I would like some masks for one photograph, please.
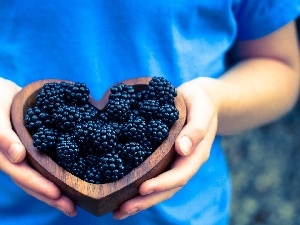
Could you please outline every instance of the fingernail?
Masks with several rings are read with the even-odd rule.
[[[66,215],[70,217],[74,217],[76,215],[76,211],[70,212],[65,211],[63,208],[59,207],[57,207],[57,209]]]
[[[8,150],[8,156],[13,163],[14,161],[14,163],[18,161],[20,158],[22,151],[22,146],[18,143],[12,143],[9,149]]]
[[[66,215],[69,216],[69,215],[64,209],[60,207],[56,207],[57,209]]]
[[[191,151],[192,147],[192,143],[189,137],[185,136],[184,136],[180,139],[179,144],[179,146],[181,150],[184,155],[188,155]]]
[[[139,212],[139,209],[138,208],[134,208],[128,212],[119,219],[122,220]]]

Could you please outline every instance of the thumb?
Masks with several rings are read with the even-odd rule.
[[[26,152],[25,148],[16,134],[11,128],[8,128],[2,127],[0,131],[0,150],[10,161],[14,163],[18,163],[22,162],[25,158],[26,154]]]
[[[202,141],[205,136],[206,131],[203,129],[197,127],[192,123],[194,122],[189,122],[191,123],[187,123],[177,138],[175,144],[175,148],[178,154],[185,156],[185,155],[189,155],[194,148]]]
[[[15,163],[19,163],[23,161],[26,155],[25,147],[22,144],[20,140],[16,134],[12,129],[10,118],[10,110],[12,101],[15,95],[21,88],[14,83],[6,79],[0,78],[0,95],[1,99],[0,114],[0,121],[1,125],[0,130],[0,150],[11,162]]]
[[[185,156],[190,154],[193,150],[204,138],[212,120],[215,115],[215,109],[212,103],[210,98],[208,98],[205,92],[198,88],[198,91],[192,91],[184,86],[181,89],[181,93],[184,98],[186,106],[187,112],[187,122],[176,139],[175,144],[175,149],[179,155]]]

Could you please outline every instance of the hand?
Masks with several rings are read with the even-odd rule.
[[[29,194],[53,207],[58,209],[71,217],[76,215],[76,208],[74,204],[70,199],[63,195],[61,193],[58,187],[53,183],[45,178],[35,170],[30,167],[25,159],[26,153],[25,149],[15,132],[12,129],[10,121],[10,108],[13,97],[18,92],[20,88],[13,83],[4,79],[0,79],[0,101],[1,99],[0,118],[1,123],[0,130],[0,170],[9,175],[19,187]]]
[[[217,126],[217,119],[216,108],[207,94],[196,82],[190,81],[179,87],[178,90],[184,97],[187,109],[187,123],[178,136],[175,143],[175,148],[178,154],[176,159],[170,170],[165,172],[154,178],[146,181],[140,186],[139,191],[140,195],[122,204],[120,208],[113,213],[114,219],[122,219],[135,214],[152,206],[170,198],[185,185],[188,181],[198,170],[201,166],[208,158],[210,154],[210,150],[216,134]]]

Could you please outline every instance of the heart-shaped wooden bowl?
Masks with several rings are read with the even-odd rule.
[[[175,100],[175,105],[179,112],[179,118],[171,128],[168,138],[159,146],[151,156],[146,159],[143,163],[121,179],[112,183],[102,184],[92,184],[82,180],[73,175],[62,168],[49,157],[44,154],[39,152],[33,145],[33,141],[24,124],[24,116],[28,108],[35,104],[35,98],[39,91],[45,83],[54,82],[60,83],[63,80],[41,80],[30,84],[22,89],[15,97],[12,104],[11,113],[12,124],[17,134],[27,150],[27,159],[35,169],[45,177],[55,183],[62,191],[66,195],[72,199],[76,204],[92,214],[100,216],[110,212],[118,208],[122,203],[138,194],[138,189],[141,183],[158,175],[164,171],[172,159],[175,153],[174,146],[175,139],[185,123],[186,117],[186,110],[184,101],[179,92]],[[133,85],[134,89],[138,90],[145,89],[151,78],[145,77],[122,81],[122,83],[129,85]],[[100,101],[96,101],[91,97],[89,102],[100,110],[107,104],[110,91],[109,88]]]

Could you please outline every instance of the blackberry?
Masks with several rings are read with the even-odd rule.
[[[174,102],[174,98],[177,96],[177,92],[174,86],[167,80],[163,77],[153,77],[149,83],[148,89],[148,93],[151,97],[151,99],[156,99],[162,104],[168,103],[171,104]]]
[[[78,146],[71,136],[69,135],[62,135],[62,137],[60,137],[56,147],[57,155],[57,159],[64,168],[69,171],[69,165],[76,161],[79,157],[80,151]]]
[[[100,165],[100,172],[103,176],[102,177],[102,183],[108,183],[116,181],[120,179],[126,175],[129,171],[129,169],[125,166],[124,165],[123,161],[118,154],[107,153],[100,157],[99,163]]]
[[[51,156],[51,157],[55,155],[54,152],[54,150],[56,147],[58,133],[57,130],[56,130],[52,128],[48,128],[42,125],[32,137],[33,139],[33,146],[37,148],[40,151],[47,154],[47,155]]]
[[[45,84],[44,84],[36,98],[36,105],[47,112],[50,113],[54,110],[61,106],[65,104],[64,102],[65,94],[65,89],[60,87],[62,86],[58,83],[47,83]]]
[[[62,131],[68,131],[73,129],[80,120],[81,116],[77,108],[73,106],[63,105],[64,106],[57,108],[59,109],[54,110],[54,112],[52,116],[52,123],[56,125],[56,127]]]
[[[134,119],[138,117],[141,117],[141,114],[139,110],[137,109],[131,109],[130,111],[129,109],[128,116],[129,121],[130,120]]]
[[[137,104],[142,101],[145,100],[152,99],[149,97],[152,97],[148,94],[148,90],[146,89],[144,89],[140,91],[135,94],[135,103],[137,103]]]
[[[126,102],[133,103],[135,99],[135,93],[134,88],[130,85],[126,85],[122,83],[120,83],[114,86],[110,89],[111,92],[109,98],[111,100],[118,100],[122,99],[126,101]]]
[[[168,104],[166,104],[161,107],[160,107],[156,116],[159,119],[169,127],[173,125],[178,119],[179,117],[179,113],[177,109],[174,105]]]
[[[116,137],[117,135],[117,139],[119,138],[122,132],[124,125],[123,123],[113,122],[109,122],[108,124],[113,127],[113,128],[115,132]]]
[[[106,123],[110,122],[110,120],[107,112],[103,111],[101,111],[97,117],[97,119],[98,119],[104,123]]]
[[[124,122],[128,119],[127,114],[130,108],[130,102],[127,101],[123,99],[117,99],[119,100],[113,99],[111,101],[110,99],[106,107],[106,111],[109,119],[112,121],[120,122]]]
[[[94,184],[100,184],[102,180],[102,176],[101,174],[98,166],[90,166],[90,168],[89,166],[85,172],[84,171],[83,180],[85,180],[87,182]]]
[[[139,103],[139,108],[140,114],[146,118],[150,119],[156,116],[157,113],[160,106],[159,102],[156,100],[145,100]]]
[[[122,147],[121,152],[120,150],[120,155],[124,160],[126,162],[132,166],[134,168],[138,166],[146,159],[147,155],[146,148],[141,144],[137,142],[126,142]]]
[[[87,163],[85,158],[84,157],[80,157],[77,161],[71,163],[68,167],[68,172],[72,173],[75,177],[76,176],[81,179],[84,179],[84,174],[86,169]]]
[[[25,126],[31,134],[35,132],[36,130],[44,125],[47,126],[47,125],[51,125],[51,119],[50,115],[39,108],[40,107],[35,106],[34,107],[30,107],[27,111],[25,115],[24,122],[25,120]]]
[[[68,83],[62,82],[61,85],[66,87],[65,89],[67,102],[68,100],[71,104],[80,105],[87,103],[89,99],[89,96],[90,92],[85,83],[76,82],[74,83]]]
[[[106,125],[96,127],[91,134],[92,137],[91,137],[93,145],[98,153],[105,152],[110,152],[114,151],[117,147],[117,136],[113,126],[110,124],[104,124]]]
[[[79,111],[81,117],[80,119],[84,121],[89,121],[94,120],[98,118],[100,113],[99,114],[99,110],[89,103],[86,103],[82,105],[83,106],[78,107],[78,111]]]
[[[144,147],[145,151],[145,159],[151,155],[154,151],[157,148],[154,148],[154,146],[151,141],[150,141],[148,137],[150,135],[146,135],[146,136],[139,140],[139,143]]]
[[[83,148],[85,150],[91,148],[93,140],[92,141],[94,131],[97,129],[97,125],[95,122],[91,121],[84,121],[84,122],[77,124],[74,129],[73,132],[75,139],[79,146]]]
[[[165,124],[160,120],[154,120],[154,119],[150,121],[147,127],[148,129],[148,136],[150,141],[151,141],[155,148],[159,146],[168,136],[169,132],[169,129],[167,125]]]
[[[136,117],[136,118],[128,120],[125,124],[122,131],[122,138],[126,139],[124,140],[134,141],[138,141],[142,139],[146,136],[147,128],[146,122],[144,118],[142,117]]]
[[[74,135],[76,139],[78,144],[84,149],[84,151],[94,152],[98,154],[102,154],[101,153],[115,150],[117,146],[117,139],[118,137],[114,128],[115,127],[110,124],[102,124],[96,123],[92,121],[88,121],[77,125],[75,129],[74,130]]]

